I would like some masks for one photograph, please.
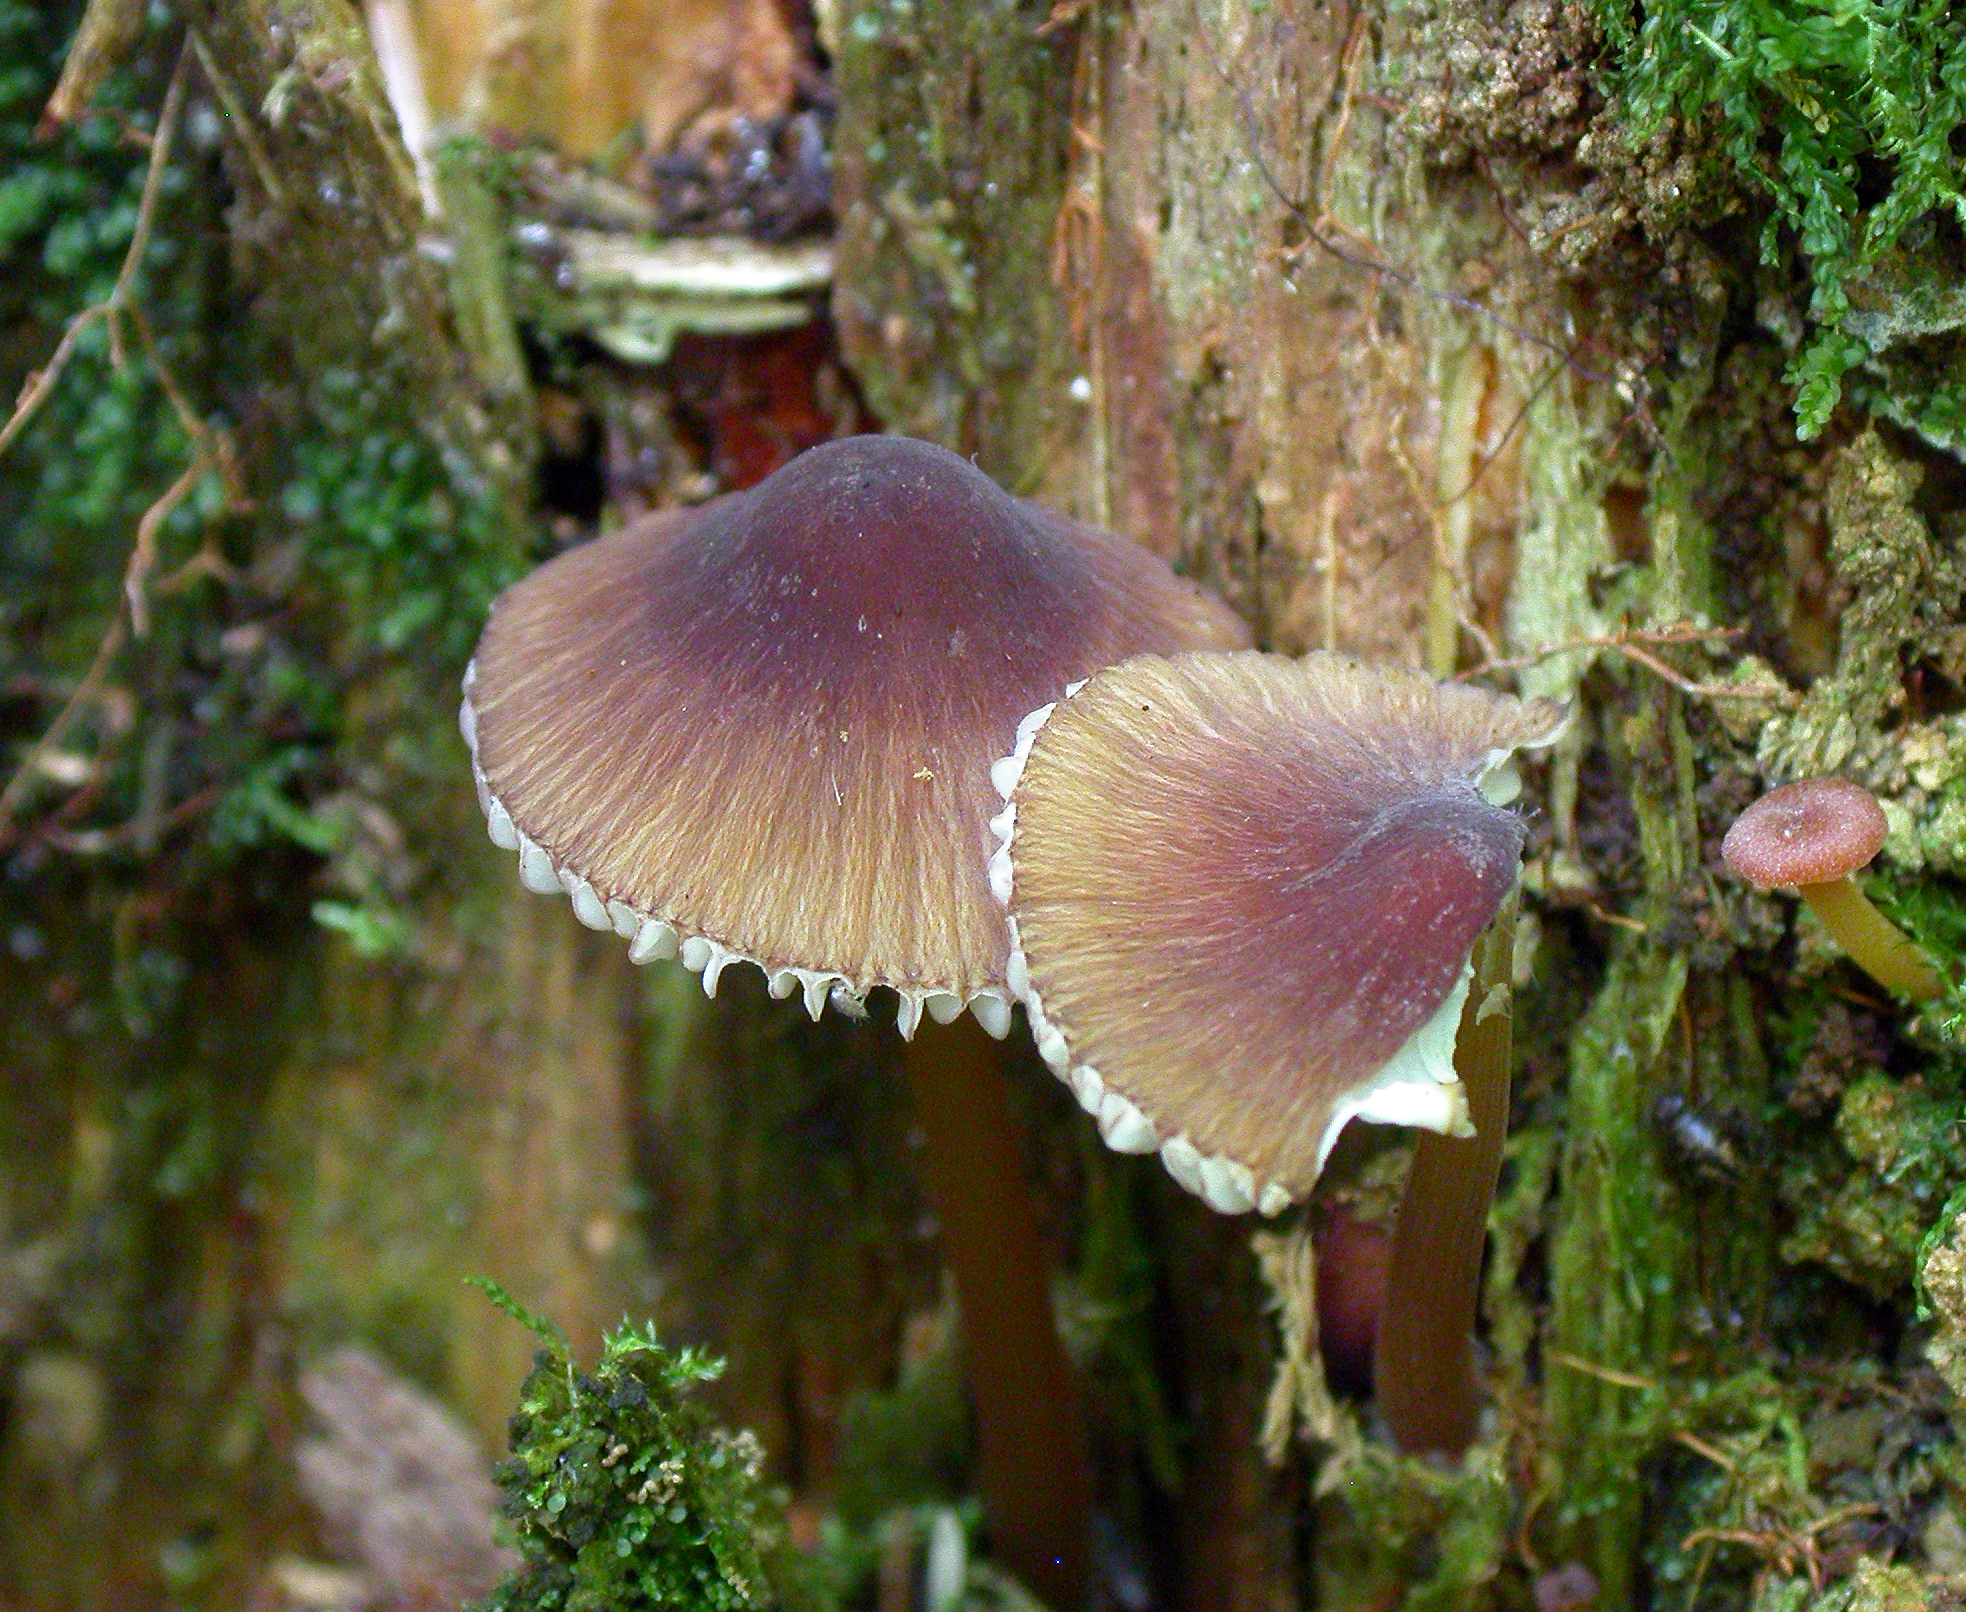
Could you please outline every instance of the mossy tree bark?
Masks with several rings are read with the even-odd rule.
[[[85,75],[151,129],[175,60],[183,108],[139,294],[181,391],[243,478],[236,509],[165,529],[157,572],[183,567],[141,643],[123,639],[101,698],[129,727],[78,726],[73,739],[104,783],[73,803],[38,783],[0,828],[8,957],[0,994],[0,1600],[30,1608],[269,1605],[290,1593],[275,1568],[351,1556],[296,1492],[296,1448],[311,1429],[295,1376],[330,1346],[354,1339],[450,1406],[495,1455],[534,1341],[463,1281],[489,1275],[592,1353],[601,1330],[636,1315],[732,1356],[724,1413],[758,1432],[801,1495],[831,1500],[841,1404],[856,1385],[887,1379],[905,1316],[934,1309],[935,1282],[903,1153],[899,1068],[883,1034],[835,1018],[813,1035],[755,981],[731,978],[715,1004],[681,970],[634,971],[620,947],[519,886],[511,859],[487,843],[455,724],[461,672],[492,593],[553,547],[540,507],[536,402],[507,296],[508,227],[482,150],[438,153],[441,219],[430,216],[352,3],[211,0],[138,28]],[[182,466],[136,410],[95,427],[142,472],[125,521],[87,501],[46,564],[31,520],[7,548],[7,675],[50,703],[5,708],[8,767],[18,763],[115,621],[137,515]],[[666,376],[595,364],[590,405],[700,495],[707,469],[674,442]],[[117,377],[103,351],[65,373],[17,485],[72,486],[71,420]],[[6,396],[54,346],[53,297],[15,309],[0,352]],[[810,376],[810,331],[760,358],[746,385]],[[829,431],[823,403],[798,396],[757,431]],[[159,380],[129,331],[128,389],[168,419]],[[115,196],[85,198],[117,251],[130,225]],[[85,9],[33,35],[43,73]],[[963,1447],[960,1423],[946,1416],[930,1466]],[[412,1574],[376,1594],[438,1593]]]
[[[1908,774],[1902,745],[1952,754],[1943,696],[1898,674],[1956,623],[1960,475],[1940,432],[1874,434],[1848,406],[1814,443],[1796,441],[1780,311],[1807,301],[1804,259],[1758,257],[1756,191],[1695,125],[1644,137],[1621,125],[1593,12],[1539,5],[953,4],[857,0],[840,17],[841,330],[869,393],[889,421],[971,453],[1008,484],[1129,532],[1224,591],[1278,650],[1324,648],[1491,676],[1572,702],[1577,719],[1534,785],[1520,1088],[1484,1326],[1499,1417],[1455,1478],[1343,1446],[1312,1448],[1298,1474],[1265,1471],[1249,1434],[1267,1381],[1244,1234],[1149,1178],[1184,1429],[1177,1578],[1183,1605],[1530,1605],[1537,1584],[1604,1608],[1648,1605],[1696,1577],[1714,1600],[1835,1574],[1880,1545],[1807,1485],[1757,1512],[1744,1491],[1825,1400],[1799,1389],[1776,1410],[1742,1410],[1764,1373],[1888,1356],[1911,1313],[1900,1239],[1889,1316],[1866,1334],[1855,1290],[1821,1286],[1878,1175],[1810,1129],[1802,1069],[1830,1064],[1831,992],[1862,989],[1815,957],[1796,984],[1765,898],[1747,900],[1716,863],[1717,835],[1759,784],[1813,769],[1852,771],[1897,799],[1896,869],[1957,867],[1941,814],[1951,763]],[[1951,1033],[1867,999],[1858,1012],[1895,1069],[1956,1089]],[[1808,1180],[1842,1182],[1839,1230],[1792,1231]],[[1311,1215],[1373,1191],[1371,1170],[1342,1155]],[[1811,1561],[1780,1553],[1781,1529],[1817,1526],[1838,1538]],[[1323,1469],[1312,1529],[1289,1483]],[[1903,556],[1894,582],[1875,568],[1879,547]]]
[[[970,452],[1009,486],[1132,534],[1223,591],[1275,649],[1327,648],[1487,675],[1572,701],[1577,721],[1532,786],[1516,1101],[1482,1317],[1494,1417],[1457,1471],[1393,1459],[1342,1406],[1295,1401],[1318,1432],[1275,1468],[1259,1454],[1278,1348],[1244,1223],[1210,1215],[1147,1162],[1111,1158],[1027,1052],[1017,1091],[1070,1275],[1063,1309],[1090,1370],[1107,1575],[1182,1607],[1804,1605],[1819,1581],[1886,1585],[1966,1555],[1950,1393],[1920,1367],[1910,1281],[1960,1175],[1960,1039],[1950,1003],[1914,1022],[1836,965],[1776,899],[1743,894],[1714,862],[1719,830],[1764,781],[1837,769],[1886,795],[1897,914],[1958,957],[1966,824],[1960,474],[1933,399],[1966,305],[1945,224],[1859,293],[1881,352],[1843,412],[1798,444],[1782,368],[1808,304],[1801,260],[1759,261],[1757,196],[1695,123],[1634,144],[1604,86],[1594,14],[1551,5],[859,0],[822,8],[836,46],[840,337],[878,419]],[[205,0],[188,61],[232,201],[201,295],[250,351],[204,356],[198,404],[249,446],[255,508],[224,530],[222,595],[195,597],[201,658],[133,648],[101,705],[138,806],[102,840],[8,838],[0,1009],[0,1597],[34,1607],[243,1603],[273,1552],[314,1545],[291,1486],[293,1358],[352,1334],[449,1396],[493,1442],[529,1345],[457,1281],[485,1271],[574,1334],[650,1309],[734,1356],[726,1404],[779,1452],[787,1477],[858,1524],[959,1482],[960,1435],[904,1137],[893,1052],[874,1028],[831,1019],[811,1037],[739,970],[710,1007],[677,974],[635,983],[615,947],[524,895],[481,836],[450,723],[460,665],[491,589],[535,555],[532,399],[468,163],[438,247],[346,0]],[[252,854],[165,829],[143,782],[225,726],[235,661],[290,757],[226,799]],[[60,563],[20,688],[72,686],[115,610],[130,526],[102,522]],[[1377,1135],[1348,1143],[1302,1226],[1391,1203],[1397,1156]],[[848,1385],[882,1377],[905,1330],[919,1368],[843,1437],[831,1423]],[[11,384],[54,339],[27,321],[0,352]],[[646,381],[620,380],[608,418],[663,414]],[[1957,1364],[1965,1320],[1942,1304],[1940,1359]]]
[[[319,1553],[293,1485],[294,1367],[328,1344],[356,1337],[455,1406],[494,1453],[534,1345],[462,1280],[489,1274],[583,1340],[655,1302],[630,1171],[642,1038],[626,959],[525,894],[484,836],[454,718],[462,655],[488,592],[535,553],[530,399],[499,284],[503,250],[438,253],[354,8],[340,0],[272,7],[218,0],[189,8],[150,49],[181,43],[197,116],[218,120],[201,146],[176,130],[194,197],[230,192],[229,253],[208,263],[204,341],[229,353],[183,375],[198,414],[230,425],[253,511],[224,530],[224,586],[156,604],[195,644],[229,631],[286,750],[309,758],[268,785],[299,842],[228,857],[202,817],[143,856],[52,857],[29,835],[5,897],[15,962],[5,971],[6,1083],[0,1111],[0,1245],[10,1263],[1,1331],[12,1386],[0,1428],[0,1598],[19,1606],[245,1605],[267,1596],[266,1566],[280,1552]],[[112,665],[142,735],[174,729],[193,769],[213,718],[181,717],[165,674],[196,683],[197,669],[173,671],[159,629]],[[120,605],[94,584],[124,571],[130,529],[106,521],[89,534],[100,549],[43,608],[77,618],[76,643],[107,629]],[[189,222],[165,200],[158,235],[193,240],[219,216]],[[345,939],[309,917],[322,905],[350,916]],[[46,357],[34,331],[20,331],[22,359]],[[74,678],[77,664],[56,654],[48,676]]]

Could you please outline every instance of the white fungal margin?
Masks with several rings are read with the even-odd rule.
[[[1158,1129],[1136,1105],[1116,1091],[1107,1088],[1102,1094],[1095,1117],[1103,1140],[1115,1151],[1133,1154],[1152,1153],[1162,1148],[1162,1138]]]
[[[1571,721],[1571,710],[1566,706],[1555,713],[1550,726],[1542,732],[1519,741],[1515,745],[1495,748],[1488,752],[1475,782],[1476,789],[1492,804],[1506,807],[1520,796],[1522,783],[1513,759],[1518,752],[1540,750],[1552,746],[1563,736]]]
[[[778,1000],[798,995],[815,1023],[829,1004],[846,1018],[866,1018],[865,990],[840,973],[770,963],[702,934],[683,931],[671,921],[604,894],[584,874],[554,861],[548,850],[519,829],[510,811],[492,790],[478,754],[478,720],[471,694],[476,682],[475,662],[466,668],[458,728],[471,752],[473,781],[491,840],[501,849],[517,853],[521,882],[534,893],[567,896],[580,923],[594,930],[611,931],[629,943],[629,961],[638,965],[673,959],[700,976],[707,996],[714,997],[724,971],[734,963],[750,963],[766,975],[768,992]],[[937,986],[895,986],[898,1029],[910,1039],[925,1013],[939,1023],[950,1023],[967,1009],[990,1036],[1001,1041],[1012,1026],[1013,996],[999,987],[984,987],[966,998]]]
[[[641,917],[629,951],[630,962],[639,966],[660,960],[674,959],[678,954],[680,942],[676,930],[664,921],[650,917]]]
[[[1090,1116],[1097,1117],[1105,1094],[1104,1082],[1096,1070],[1091,1064],[1081,1064],[1069,1068],[1065,1079],[1082,1109]]]
[[[1456,984],[1436,1011],[1373,1076],[1344,1094],[1335,1104],[1320,1144],[1318,1159],[1320,1170],[1346,1123],[1355,1118],[1373,1122],[1405,1125],[1461,1138],[1475,1134],[1467,1112],[1466,1093],[1453,1064],[1454,1046],[1473,974],[1472,961],[1464,963]]]
[[[1522,784],[1520,775],[1509,752],[1497,752],[1492,754],[1476,782],[1477,791],[1491,804],[1504,807],[1513,803],[1521,794]]]
[[[1012,945],[1006,975],[1017,998],[1024,1004],[1035,1042],[1049,1067],[1067,1084],[1082,1109],[1096,1122],[1102,1141],[1116,1152],[1138,1154],[1158,1152],[1173,1179],[1220,1213],[1237,1214],[1254,1210],[1270,1218],[1290,1207],[1291,1193],[1278,1181],[1260,1179],[1250,1166],[1227,1156],[1203,1154],[1185,1134],[1167,1137],[1143,1109],[1111,1087],[1093,1064],[1073,1060],[1066,1034],[1051,1018],[1031,981],[1016,918],[1006,915]]]

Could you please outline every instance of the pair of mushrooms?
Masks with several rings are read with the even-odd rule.
[[[813,449],[752,489],[650,520],[562,555],[500,597],[467,675],[461,721],[490,830],[533,890],[565,893],[583,924],[620,934],[637,962],[677,956],[711,991],[733,961],[757,964],[775,997],[801,996],[810,1014],[892,989],[928,1156],[928,1183],[964,1313],[984,1493],[1000,1558],[1056,1606],[1082,1601],[1090,1508],[1086,1456],[1002,1074],[961,1013],[1000,1039],[1022,999],[1041,1051],[1117,1149],[1158,1152],[1175,1178],[1220,1210],[1277,1212],[1309,1191],[1337,1133],[1352,1116],[1426,1128],[1398,1233],[1379,1347],[1381,1402],[1403,1446],[1454,1450],[1473,1432],[1467,1348],[1486,1208],[1506,1122],[1508,929],[1495,923],[1516,884],[1523,836],[1508,755],[1554,736],[1558,709],[1317,654],[1296,662],[1254,653],[1236,617],[1135,544],[1006,495],[960,457],[906,438],[864,436]]]

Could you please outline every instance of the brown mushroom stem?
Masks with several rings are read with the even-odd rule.
[[[926,1136],[925,1185],[938,1219],[944,1258],[955,1279],[978,1436],[981,1486],[996,1558],[1056,1612],[1074,1612],[1085,1604],[1090,1526],[1090,1487],[1085,1435],[1075,1386],[1056,1328],[1036,1208],[1011,1107],[1003,1050],[965,1015],[949,1026],[923,1021],[904,1056],[917,1117]]]
[[[1471,1352],[1487,1223],[1507,1131],[1512,1044],[1510,998],[1516,907],[1511,899],[1478,943],[1455,1050],[1455,1068],[1465,1090],[1474,1136],[1462,1139],[1421,1132],[1398,1214],[1374,1353],[1375,1400],[1394,1443],[1404,1453],[1460,1457],[1476,1435],[1480,1390]]]
[[[1933,1000],[1943,994],[1944,986],[1938,972],[1916,945],[1877,910],[1849,876],[1834,881],[1798,886],[1798,892],[1831,936],[1853,960],[1883,986],[1915,1000]]]

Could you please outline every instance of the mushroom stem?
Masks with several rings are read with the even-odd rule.
[[[1942,995],[1945,987],[1935,968],[1915,944],[1877,910],[1849,876],[1832,881],[1799,886],[1797,890],[1824,927],[1858,965],[1884,986],[1914,1000],[1933,1000]]]
[[[917,1116],[926,1137],[925,1184],[939,1223],[944,1258],[955,1280],[978,1437],[980,1481],[996,1558],[1057,1612],[1073,1612],[1085,1604],[1090,1530],[1090,1486],[1084,1430],[1075,1387],[1056,1328],[1034,1197],[1027,1177],[1000,1048],[966,1014],[949,1026],[923,1021],[904,1055]]]
[[[1511,898],[1475,947],[1471,983],[1456,1042],[1455,1067],[1465,1091],[1474,1136],[1462,1139],[1421,1132],[1397,1218],[1374,1354],[1374,1398],[1394,1443],[1404,1453],[1460,1457],[1476,1435],[1480,1391],[1471,1351],[1487,1223],[1507,1131],[1512,1044],[1510,999],[1516,903]]]

